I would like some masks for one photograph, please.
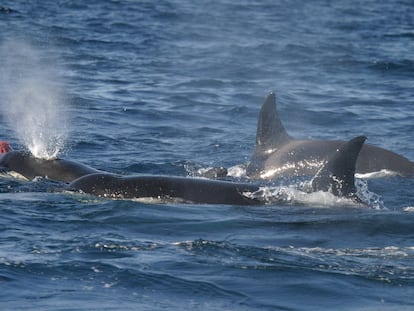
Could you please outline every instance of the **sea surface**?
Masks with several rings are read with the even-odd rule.
[[[414,2],[409,0],[383,1],[322,1],[252,0],[192,1],[188,0],[98,1],[19,1],[3,0],[0,4],[0,120],[1,140],[8,140],[15,149],[41,150],[45,154],[78,161],[103,170],[121,174],[155,174],[194,176],[200,169],[218,166],[229,167],[236,177],[244,179],[243,167],[253,153],[259,109],[269,91],[276,91],[278,108],[287,131],[294,137],[308,139],[347,139],[366,134],[369,143],[390,149],[414,161]],[[29,182],[10,177],[0,179],[0,310],[414,310],[414,179],[387,175],[383,178],[369,178],[358,181],[360,189],[373,198],[369,208],[315,200],[255,207],[107,200],[65,191],[62,184],[38,178]]]

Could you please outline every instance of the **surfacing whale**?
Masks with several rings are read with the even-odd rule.
[[[81,177],[70,183],[68,189],[105,198],[130,199],[154,198],[159,200],[211,204],[251,205],[266,204],[266,198],[250,195],[260,191],[260,185],[249,183],[244,183],[172,176],[157,176],[149,175],[123,176],[106,173],[96,173]],[[356,194],[354,173],[356,160],[366,137],[359,136],[344,144],[334,151],[314,177],[305,191],[311,192],[322,191],[328,191],[336,196],[349,198],[360,202]],[[276,202],[273,197],[272,203]]]
[[[272,179],[280,177],[301,176],[313,176],[321,167],[328,157],[344,143],[344,141],[336,140],[298,140],[291,137],[285,129],[278,115],[276,108],[275,94],[272,92],[266,97],[260,112],[257,130],[255,151],[246,169],[247,176],[254,179]],[[378,172],[386,170],[405,177],[414,177],[414,163],[406,158],[388,150],[368,144],[364,144],[357,160],[356,165],[356,173],[361,174]]]
[[[100,172],[100,171],[88,166],[72,161],[60,159],[56,159],[48,160],[36,158],[29,152],[21,151],[10,151],[0,155],[0,170],[7,172],[14,172],[30,180],[34,179],[36,177],[42,177],[57,181],[70,182],[82,176]]]

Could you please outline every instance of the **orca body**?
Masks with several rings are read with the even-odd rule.
[[[254,153],[246,169],[246,173],[250,178],[259,179],[272,179],[280,177],[303,176],[313,176],[319,170],[330,155],[342,145],[344,141],[337,140],[333,141],[325,140],[297,140],[291,137],[286,131],[279,117],[276,109],[275,94],[271,92],[266,98],[260,112],[256,140],[256,145]],[[394,172],[396,174],[407,177],[414,176],[414,162],[413,162],[402,156],[382,148],[367,144],[364,144],[362,148],[356,163],[356,173],[361,174],[379,172],[383,170]]]
[[[48,160],[36,158],[28,152],[20,151],[11,151],[0,155],[0,168],[5,171],[11,172],[15,172],[30,180],[36,177],[42,177],[57,181],[70,182],[82,176],[100,172],[100,171],[85,165],[75,162],[67,160],[59,159]]]
[[[175,176],[157,176],[153,175],[135,176],[123,176],[105,173],[97,173],[84,176],[74,181],[69,185],[69,189],[74,190],[80,190],[84,193],[90,194],[105,198],[134,199],[153,198],[165,201],[173,200],[196,203],[215,204],[254,205],[261,204],[258,200],[249,198],[242,193],[257,191],[258,187],[252,184],[237,183],[197,178],[190,178]]]
[[[140,176],[122,176],[105,173],[96,173],[81,177],[70,184],[68,189],[107,198],[131,199],[154,198],[164,200],[177,200],[187,202],[209,204],[254,205],[266,204],[266,199],[255,198],[248,195],[260,191],[260,186],[256,184],[224,181],[170,176],[154,176],[150,175]],[[354,175],[355,171],[355,162],[366,137],[360,136],[346,143],[333,153],[329,159],[312,179],[309,191],[329,191],[337,196],[357,199],[356,194]]]

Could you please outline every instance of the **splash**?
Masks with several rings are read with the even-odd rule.
[[[47,159],[56,158],[64,147],[68,134],[68,112],[65,106],[65,99],[57,68],[58,61],[28,43],[20,42],[6,42],[0,46],[0,56],[2,60],[2,69],[0,73],[0,111],[12,130],[16,133],[17,137],[35,157]]]
[[[341,197],[336,196],[330,192],[321,191],[311,192],[306,191],[307,187],[307,182],[299,182],[286,186],[281,185],[275,186],[263,186],[254,192],[247,192],[243,193],[246,197],[259,200],[268,204],[301,204],[310,205],[316,207],[326,208],[342,206],[343,207],[368,207],[374,209],[386,209],[382,201],[380,196],[368,190],[368,185],[366,181],[362,180],[356,180],[357,196],[362,200],[363,204],[360,203],[351,198]]]
[[[336,196],[329,192],[318,191],[309,193],[303,190],[301,185],[291,185],[289,186],[268,186],[260,187],[259,190],[253,193],[242,193],[246,196],[250,198],[258,199],[269,204],[285,204],[289,205],[294,204],[301,204],[310,205],[316,207],[327,208],[341,206],[346,207],[344,206],[356,207],[357,203],[351,199]]]
[[[387,209],[383,201],[381,196],[373,192],[368,189],[368,183],[366,180],[360,179],[356,179],[355,184],[356,184],[357,192],[357,196],[364,202],[370,206],[374,209],[380,210]]]

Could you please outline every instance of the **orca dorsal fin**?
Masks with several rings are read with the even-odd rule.
[[[326,162],[314,177],[311,182],[313,192],[314,191],[328,191],[336,196],[343,197],[356,197],[355,176],[355,168],[357,159],[361,149],[366,139],[366,136],[358,136],[343,144]]]
[[[257,129],[256,142],[256,146],[255,153],[261,153],[266,152],[275,151],[282,145],[286,142],[291,139],[291,138],[286,131],[280,119],[276,109],[276,103],[275,94],[276,93],[272,92],[267,95],[260,111],[258,124]]]

